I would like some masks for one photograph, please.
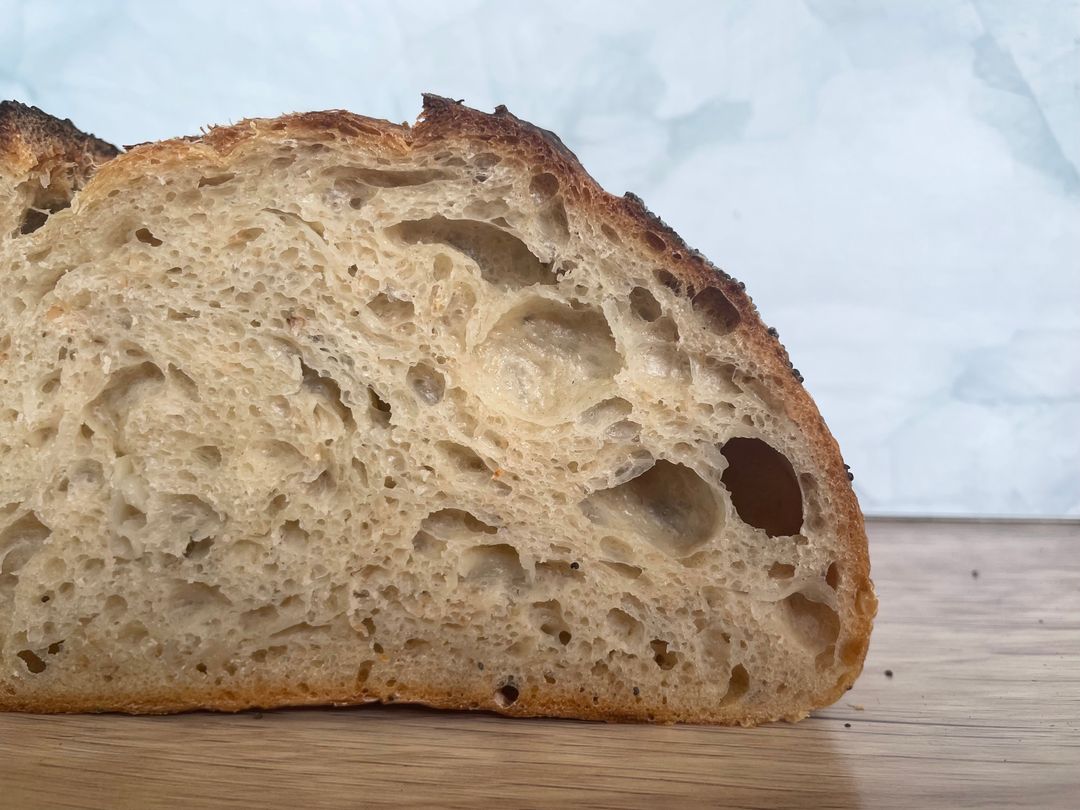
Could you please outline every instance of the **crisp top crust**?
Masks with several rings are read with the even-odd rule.
[[[56,118],[33,106],[29,106],[16,101],[2,101],[0,105],[0,171],[5,169],[13,174],[20,174],[49,159],[61,159],[80,164],[104,162],[120,154],[120,150],[101,139],[81,131],[69,120]]]

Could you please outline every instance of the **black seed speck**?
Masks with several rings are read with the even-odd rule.
[[[639,687],[635,686],[632,691],[635,696],[636,696],[640,695],[640,691]]]
[[[891,669],[886,669],[884,673],[887,678],[892,678],[894,673]]]
[[[767,331],[770,336],[776,338],[778,337],[778,331],[777,329],[773,327],[769,327]]]
[[[851,723],[845,723],[844,726],[846,728],[851,728]]]
[[[573,570],[577,570],[581,567],[579,563],[575,561],[570,564],[570,568]]]
[[[974,569],[971,572],[971,576],[973,579],[977,579],[979,575],[979,574],[978,570]]]

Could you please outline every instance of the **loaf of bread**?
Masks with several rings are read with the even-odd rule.
[[[841,455],[773,329],[766,329],[741,284],[708,263],[631,195],[619,199],[601,190],[558,139],[500,109],[490,115],[429,95],[418,123],[410,127],[336,111],[246,121],[191,137],[117,150],[34,108],[8,102],[0,109],[0,709],[145,712],[398,701],[526,715],[735,724],[799,718],[839,697],[860,673],[876,608],[863,522]]]

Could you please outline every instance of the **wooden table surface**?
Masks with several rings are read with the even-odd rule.
[[[504,719],[497,716],[396,707],[163,717],[0,715],[0,807],[101,808],[457,806],[840,807],[1080,807],[1080,523],[963,522],[880,520],[870,526],[872,562],[881,606],[865,671],[846,699],[806,721],[748,730]]]

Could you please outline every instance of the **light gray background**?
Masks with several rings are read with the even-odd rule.
[[[1079,515],[1080,503],[1080,4],[1071,0],[1012,2],[1007,0],[695,2],[457,2],[39,2],[0,0],[0,97],[24,99],[121,145],[198,131],[199,126],[288,111],[339,107],[400,121],[415,119],[424,89],[459,98],[486,110],[498,103],[560,135],[611,192],[636,191],[689,241],[747,284],[768,323],[777,327],[855,471],[862,505],[870,513]]]

